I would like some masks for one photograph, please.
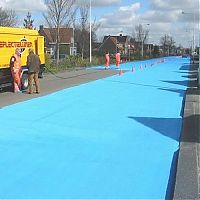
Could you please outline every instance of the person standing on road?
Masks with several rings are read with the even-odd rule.
[[[33,81],[34,81],[36,89],[36,93],[40,93],[39,83],[38,74],[40,70],[40,66],[41,62],[39,56],[35,54],[34,53],[33,49],[29,49],[29,54],[27,58],[28,75],[29,92],[29,94],[32,94],[33,92]]]
[[[110,65],[110,57],[109,52],[106,52],[105,57],[105,69],[108,69]]]
[[[116,66],[119,67],[121,59],[120,57],[120,53],[118,51],[116,54]]]
[[[15,51],[15,54],[11,57],[10,61],[11,75],[12,73],[13,83],[13,90],[16,94],[16,92],[20,92],[21,90],[21,59],[20,55],[21,57],[20,49],[17,48]]]

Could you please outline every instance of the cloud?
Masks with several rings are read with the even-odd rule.
[[[118,5],[121,1],[122,0],[96,0],[94,1],[95,0],[91,1],[93,8],[94,7],[106,7],[114,5]],[[77,0],[77,2],[75,2],[79,5],[82,5],[86,3],[88,3],[88,5],[90,1],[88,0]]]
[[[46,7],[43,1],[41,0],[32,0],[34,1],[26,0],[22,0],[18,1],[14,0],[0,0],[0,7],[2,7],[6,9],[12,9],[17,12],[25,12],[29,11],[33,12],[38,11],[43,11],[47,8]]]
[[[196,27],[198,27],[198,23],[199,1],[197,0],[193,0],[191,4],[191,0],[150,0],[149,8],[145,10],[139,2],[137,2],[129,6],[125,6],[121,7],[115,12],[105,15],[100,19],[101,25],[101,31],[100,35],[115,35],[123,30],[123,34],[130,34],[134,32],[136,24],[137,25],[142,23],[145,28],[145,24],[151,24],[148,27],[150,35],[150,41],[155,41],[153,42],[159,43],[160,37],[166,35],[164,34],[172,35],[175,40],[177,45],[181,43],[185,45],[191,45],[192,36],[192,31],[194,28],[194,14],[196,17]],[[182,11],[189,13],[191,13],[187,15],[183,15]],[[196,32],[196,38],[197,36],[197,30]]]
[[[34,12],[35,11],[43,11],[47,8],[46,7],[44,3],[44,0],[32,0],[34,1],[28,0],[0,0],[0,7],[12,9],[18,11],[28,11],[30,10]],[[106,6],[119,5],[119,3],[122,1],[120,0],[92,0],[92,6],[95,7],[102,7]],[[77,0],[76,4],[79,5],[85,4],[88,3],[89,5],[90,0]]]
[[[117,11],[106,15],[100,19],[100,22],[104,28],[110,28],[114,26],[116,27],[118,26],[125,27],[130,26],[130,25],[136,17],[137,16],[137,12],[140,8],[140,3],[135,3],[130,6],[120,7]]]
[[[141,18],[145,21],[148,21],[152,23],[171,23],[176,22],[179,18],[181,14],[181,10],[176,10],[168,11],[170,10],[165,11],[155,10],[150,10],[152,11],[148,11],[142,15],[141,14]]]
[[[195,15],[196,21],[198,21],[199,13],[199,0],[167,0],[169,1],[163,0],[151,0],[151,10],[155,10],[159,17],[156,16],[152,16],[153,21],[154,19],[155,21],[156,17],[160,19],[161,21],[164,17],[166,19],[164,20],[172,23],[176,21],[183,22],[193,22]],[[182,14],[182,12],[188,13],[188,15],[187,16]]]
[[[135,12],[139,10],[140,8],[140,3],[139,2],[134,4],[133,4],[130,6],[123,6],[119,8],[119,11],[126,12]]]
[[[169,0],[165,1],[167,0],[151,0],[151,5],[153,9],[164,10],[181,9],[185,9],[190,10],[199,9],[199,0]]]
[[[115,34],[120,33],[123,29],[123,34],[131,34],[135,30],[135,26],[139,24],[152,24],[147,28],[149,28],[152,42],[154,40],[158,41],[160,37],[166,34],[171,34],[175,36],[178,44],[182,39],[183,43],[191,39],[192,31],[194,28],[194,15],[196,24],[195,26],[197,31],[198,26],[199,6],[199,0],[148,0],[148,10],[138,1],[132,0],[133,3],[131,5],[118,7],[125,2],[121,0],[92,0],[92,5],[96,10],[101,9],[101,14],[103,9],[110,6],[114,6],[115,10],[111,7],[112,11],[101,16],[102,17],[98,16],[98,19],[101,24],[98,35],[100,37],[104,35]],[[34,12],[41,14],[46,8],[43,0],[0,0],[0,7],[6,8],[10,8],[23,15],[24,13],[29,11],[34,14]],[[91,1],[89,0],[77,0],[79,5]],[[182,11],[191,14],[183,15]],[[105,10],[108,12],[109,8]],[[38,21],[39,18],[36,17]]]

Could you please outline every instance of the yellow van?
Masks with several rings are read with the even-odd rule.
[[[28,70],[26,64],[26,62],[28,54],[28,48],[32,48],[37,55],[39,55],[41,62],[41,73],[42,72],[44,68],[45,63],[44,44],[44,37],[39,35],[38,31],[37,30],[33,30],[22,28],[0,27],[0,88],[11,86],[12,86],[12,79],[10,67],[9,65],[11,56],[13,56],[16,48],[19,48],[21,52],[22,70],[21,80],[22,84],[22,89],[27,89],[28,85]]]

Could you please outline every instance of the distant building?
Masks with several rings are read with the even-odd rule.
[[[44,36],[45,40],[45,49],[46,53],[50,53],[48,54],[53,55],[55,54],[56,36],[56,28],[45,28],[42,26],[41,25],[39,31],[40,35]],[[71,46],[72,48],[73,38],[73,28],[60,28],[59,30],[60,46],[61,48],[66,50],[66,53],[64,50],[64,52],[62,51],[61,53],[65,53],[67,54],[67,49],[68,49],[68,53]]]
[[[104,54],[107,51],[109,51],[110,54],[114,54],[118,51],[123,55],[127,55],[133,52],[135,47],[133,43],[131,43],[130,38],[129,36],[124,36],[121,34],[118,36],[114,36],[108,35],[110,36],[104,36],[103,42],[102,43],[100,47],[99,46],[99,51]]]

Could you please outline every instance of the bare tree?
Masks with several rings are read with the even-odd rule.
[[[76,40],[79,45],[79,48],[81,52],[82,59],[87,56],[89,56],[89,47],[90,41],[89,36],[90,38],[89,23],[89,4],[85,3],[81,5],[79,9],[80,13],[80,17],[79,24],[75,26],[76,32],[75,30]],[[96,32],[100,26],[100,24],[96,22],[96,20],[95,19],[92,23],[92,33],[91,31],[92,37],[92,43],[96,41]]]
[[[166,54],[167,44],[168,46],[167,42],[168,44],[168,37],[170,36],[167,35],[165,35],[161,37],[160,40],[160,44],[161,44],[163,49],[163,53]]]
[[[77,31],[77,38],[79,45],[81,51],[82,59],[84,58],[84,54],[86,53],[86,46],[90,47],[89,46],[89,21],[88,23],[89,15],[89,4],[85,4],[81,6],[79,10],[80,12],[80,23],[78,27],[79,27]],[[87,49],[89,49],[88,47]]]
[[[143,58],[143,51],[144,53],[143,49],[144,45],[148,38],[149,30],[144,28],[141,23],[140,25],[139,23],[139,25],[135,27],[136,37],[136,41],[138,41],[140,43],[141,55]]]
[[[164,54],[167,55],[165,54],[169,55],[170,53],[170,52],[174,46],[175,42],[176,43],[173,38],[173,37],[166,34],[165,36],[164,34],[164,36],[160,38],[160,42],[163,47]]]
[[[58,65],[59,59],[59,46],[60,40],[59,33],[59,29],[64,26],[68,26],[69,25],[71,20],[72,20],[71,17],[72,16],[74,12],[74,8],[75,0],[46,0],[45,2],[47,6],[47,12],[44,16],[46,22],[50,28],[55,28],[56,30],[56,42],[55,40],[56,46],[56,60]]]
[[[16,13],[12,10],[4,10],[1,6],[0,8],[0,26],[10,26],[8,27],[12,26],[16,26],[17,24],[17,17]]]
[[[92,24],[92,41],[95,41],[93,42],[97,41],[97,37],[96,33],[100,27],[102,25],[98,22],[97,22],[96,18],[95,18]]]
[[[33,29],[33,24],[34,20],[32,19],[31,18],[31,14],[29,11],[25,19],[24,20],[24,27],[28,29]]]

